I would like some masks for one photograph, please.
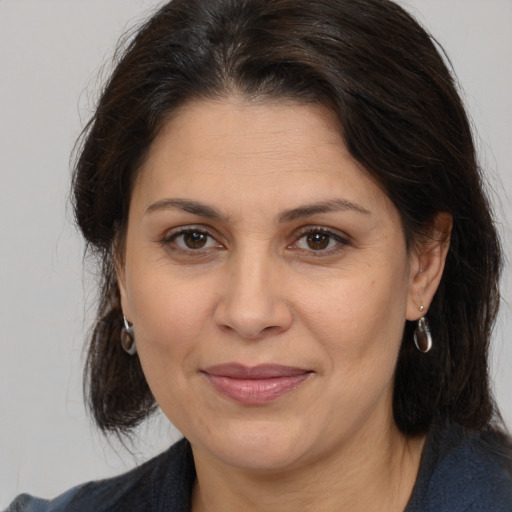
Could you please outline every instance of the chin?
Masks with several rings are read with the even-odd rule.
[[[252,471],[277,471],[287,469],[294,466],[307,450],[305,440],[301,438],[298,429],[288,425],[276,425],[269,422],[258,422],[257,424],[233,426],[224,430],[220,429],[216,432],[222,432],[222,436],[215,439],[210,439],[203,444],[204,448],[217,459],[231,466]]]

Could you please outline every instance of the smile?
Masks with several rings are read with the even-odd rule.
[[[314,372],[298,368],[276,365],[263,365],[250,368],[237,364],[226,364],[212,367],[205,370],[203,372],[216,391],[228,398],[242,404],[254,405],[267,403],[275,400],[293,391]]]

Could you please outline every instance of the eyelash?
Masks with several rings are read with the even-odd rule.
[[[349,239],[335,232],[323,227],[308,226],[299,230],[295,235],[295,241],[287,247],[295,251],[300,251],[305,252],[314,257],[321,257],[331,255],[340,251],[351,243]],[[160,242],[163,247],[192,256],[203,256],[206,252],[210,253],[212,249],[224,248],[223,244],[217,241],[215,237],[207,230],[201,227],[187,226],[171,232],[164,235]],[[190,247],[180,247],[176,242],[179,238],[188,234],[192,235],[195,234],[208,237],[206,242],[213,240],[217,243],[212,247],[199,247],[195,249]],[[297,244],[309,235],[321,235],[328,237],[327,248],[320,248],[318,249],[297,247]],[[333,240],[335,243],[334,247],[328,247]]]
[[[297,234],[296,241],[291,246],[291,247],[295,246],[309,235],[322,235],[329,238],[328,245],[333,241],[335,242],[334,247],[314,250],[313,248],[305,249],[298,248],[294,249],[306,252],[315,257],[323,257],[331,255],[343,250],[346,246],[350,245],[349,239],[336,232],[322,227],[308,226],[301,229]]]
[[[183,247],[180,247],[176,242],[179,237],[183,237],[188,234],[192,235],[195,234],[205,236],[209,239],[206,243],[210,240],[216,240],[216,238],[209,232],[202,227],[186,226],[170,233],[166,233],[160,241],[161,245],[174,251],[182,252],[192,256],[200,256],[206,251],[216,248],[222,247],[222,243],[216,242],[216,247],[205,247],[207,248],[200,247],[196,249]],[[173,248],[170,244],[174,244]]]

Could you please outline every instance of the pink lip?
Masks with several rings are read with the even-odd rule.
[[[279,365],[261,365],[253,367],[248,367],[235,363],[231,363],[208,368],[202,371],[215,389],[225,396],[237,402],[245,404],[263,404],[274,400],[294,390],[314,372],[298,368]]]

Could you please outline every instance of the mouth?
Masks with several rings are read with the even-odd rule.
[[[234,363],[212,366],[202,371],[215,390],[224,396],[238,403],[256,405],[271,402],[295,390],[315,372],[299,368],[279,365],[261,365],[253,367],[249,367]]]

